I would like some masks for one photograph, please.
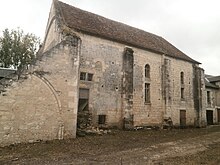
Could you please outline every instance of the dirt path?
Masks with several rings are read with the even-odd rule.
[[[147,164],[151,165],[190,164],[211,164],[216,165],[220,164],[220,125],[203,129],[190,129],[166,131],[163,130],[159,131],[148,130],[138,131],[121,131],[115,130],[111,135],[97,136],[90,136],[76,139],[72,139],[61,141],[54,141],[29,144],[23,144],[2,148],[0,148],[0,164],[46,164],[50,165],[71,164],[120,164]]]
[[[179,157],[185,157],[187,156],[196,154],[206,150],[210,148],[211,145],[215,145],[220,144],[220,132],[216,132],[208,135],[205,135],[198,137],[175,141],[162,143],[150,146],[151,147],[145,148],[139,148],[121,152],[119,153],[114,153],[106,157],[105,160],[109,159],[110,162],[112,158],[116,158],[120,157],[124,165],[125,164],[169,164],[174,163],[176,162],[168,161],[167,159]],[[220,165],[220,152],[219,154],[219,158],[217,158],[211,163],[215,162]],[[220,147],[218,151],[219,153],[220,151]]]

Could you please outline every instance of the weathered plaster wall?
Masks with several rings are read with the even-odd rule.
[[[133,96],[134,86],[134,54],[133,56],[134,50],[133,52],[132,48],[125,47],[124,52],[122,58],[123,58],[122,69],[123,76],[122,77],[122,93],[121,91],[122,97],[122,105],[123,121],[123,125],[124,129],[132,129],[134,124],[134,120],[133,105],[134,101],[133,103],[134,94]]]
[[[93,124],[97,126],[98,119],[98,115],[107,115],[106,121],[108,125],[115,125],[119,126],[122,117],[121,104],[121,98],[122,64],[122,55],[124,50],[116,43],[108,41],[104,41],[101,39],[85,35],[81,36],[82,40],[81,58],[80,67],[80,71],[94,74],[92,81],[80,81],[80,88],[85,88],[90,89],[89,108],[92,113],[93,119]]]
[[[196,116],[194,105],[193,80],[194,74],[193,67],[191,63],[151,52],[135,48],[131,48],[134,52],[134,60],[133,97],[131,100],[133,105],[134,125],[158,125],[162,123],[164,117],[171,117],[175,125],[179,125],[180,121],[180,110],[186,110],[186,125],[194,125]],[[82,43],[80,71],[94,74],[94,78],[92,82],[80,81],[80,87],[90,89],[90,94],[89,105],[90,109],[93,114],[93,123],[97,123],[97,115],[102,114],[107,114],[107,124],[110,125],[114,124],[119,125],[122,123],[123,115],[122,89],[123,69],[123,56],[124,50],[127,45],[119,44],[118,43],[86,35],[81,35]],[[169,90],[167,90],[167,96],[168,100],[165,100],[164,91],[163,72],[164,60],[166,59],[170,61],[169,72]],[[144,102],[144,83],[150,83],[151,90],[150,92],[151,104]],[[181,87],[180,76],[180,72],[184,72],[184,99],[181,99],[180,93]],[[151,76],[149,80],[144,77],[144,69],[146,64],[150,65]]]

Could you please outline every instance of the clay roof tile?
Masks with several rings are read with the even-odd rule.
[[[156,52],[161,54],[165,54],[169,56],[187,61],[194,63],[201,64],[194,60],[185,54],[167,41],[161,37],[145,31],[135,28],[119,22],[115,21],[109,19],[80,9],[69,5],[59,1],[54,1],[55,5],[59,12],[57,13],[61,13],[61,17],[67,26],[72,29],[85,33],[103,38],[114,41],[126,44],[130,46],[133,46],[138,48],[145,49]]]

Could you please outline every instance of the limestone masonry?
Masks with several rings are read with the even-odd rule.
[[[207,92],[205,88],[204,70],[199,67],[200,63],[192,59],[161,37],[129,26],[82,10],[56,0],[54,0],[51,7],[44,42],[40,50],[36,61],[22,76],[20,80],[13,80],[6,77],[0,79],[9,84],[1,89],[0,102],[0,146],[16,143],[55,139],[72,138],[76,137],[76,133],[85,131],[94,127],[103,128],[110,128],[114,127],[126,129],[133,129],[137,127],[146,127],[151,126],[163,128],[167,126],[184,127],[189,126],[202,127],[207,125],[206,110]],[[219,120],[216,115],[215,120]]]

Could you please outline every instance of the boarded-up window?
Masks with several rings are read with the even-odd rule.
[[[80,88],[79,91],[79,98],[82,99],[89,99],[89,89]]]
[[[99,71],[103,70],[102,69],[102,63],[99,61],[98,60],[95,64],[95,68]]]

